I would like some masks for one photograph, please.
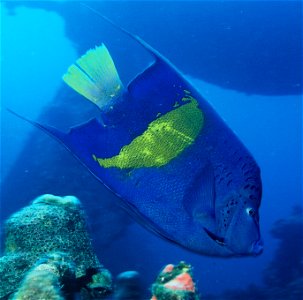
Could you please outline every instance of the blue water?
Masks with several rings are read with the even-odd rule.
[[[61,77],[71,63],[88,49],[104,42],[112,54],[123,81],[127,82],[149,63],[149,57],[143,49],[76,2],[63,1],[43,2],[24,2],[2,2],[1,7],[2,29],[1,70],[1,225],[8,216],[22,207],[39,194],[48,193],[65,195],[74,194],[82,200],[87,211],[95,247],[101,261],[114,275],[126,270],[136,270],[140,272],[146,292],[145,297],[149,297],[148,288],[163,265],[184,260],[194,266],[194,274],[202,296],[224,294],[226,299],[261,299],[256,290],[262,294],[263,299],[272,299],[271,288],[277,288],[283,296],[286,290],[289,296],[275,299],[300,299],[298,282],[302,282],[303,240],[302,215],[297,214],[301,222],[293,223],[294,229],[290,232],[285,229],[278,238],[272,235],[273,228],[277,228],[276,221],[282,219],[288,220],[293,213],[295,205],[302,205],[302,4],[296,1],[186,2],[179,1],[135,2],[104,2],[90,4],[116,22],[146,40],[174,63],[194,84],[234,131],[253,154],[261,168],[264,189],[260,215],[261,230],[265,245],[264,253],[260,257],[224,259],[204,257],[187,251],[158,238],[135,223],[115,204],[115,198],[103,188],[63,149],[42,133],[7,113],[6,106],[29,118],[50,122],[64,129],[85,120],[94,110],[87,104],[82,104],[81,99],[71,100],[73,93],[61,82]],[[287,268],[294,276],[290,279],[283,275],[281,256],[286,260],[298,252],[296,258]],[[268,283],[264,277],[266,268],[286,285]],[[74,110],[72,101],[80,106],[81,110]],[[286,240],[288,247],[281,247]],[[226,289],[233,290],[228,296]]]

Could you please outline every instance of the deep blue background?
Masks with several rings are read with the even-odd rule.
[[[177,2],[173,1],[139,2],[114,2],[90,3],[98,10],[132,32],[139,35],[170,59],[183,72],[190,77],[205,97],[216,109],[251,151],[261,167],[264,187],[264,195],[261,208],[261,228],[265,244],[264,254],[257,258],[214,259],[193,254],[156,237],[135,223],[116,206],[114,197],[100,186],[67,152],[43,134],[11,116],[3,108],[8,106],[22,114],[64,128],[85,120],[94,113],[94,108],[61,83],[61,76],[72,62],[88,49],[103,42],[109,47],[123,81],[127,82],[150,62],[150,56],[141,48],[77,2],[8,2],[2,5],[1,102],[1,221],[42,193],[75,194],[82,200],[87,211],[94,240],[100,259],[115,275],[124,270],[133,269],[140,271],[146,288],[150,285],[160,268],[167,263],[184,260],[195,266],[194,273],[202,294],[222,292],[227,289],[244,289],[251,284],[264,285],[263,270],[269,266],[280,245],[270,232],[277,220],[289,218],[294,206],[302,202],[302,54],[301,3],[293,1]],[[290,256],[298,249],[302,249],[302,235],[298,236],[283,253]],[[281,239],[292,234],[285,229]],[[302,233],[302,222],[299,227]]]

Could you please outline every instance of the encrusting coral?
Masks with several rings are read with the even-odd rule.
[[[62,266],[62,259],[68,262],[69,272],[74,273],[75,291],[80,292],[82,299],[100,298],[112,291],[112,282],[110,273],[103,268],[93,250],[86,226],[84,212],[78,199],[72,196],[60,197],[47,194],[35,199],[31,204],[11,216],[5,223],[5,248],[4,255],[0,259],[0,299],[7,299],[19,289],[22,279],[24,283],[17,293],[22,291],[33,276],[39,280],[45,280],[54,283],[54,298],[48,297],[46,299],[60,299],[60,293],[67,291],[55,288],[65,277],[59,271]],[[38,299],[36,296],[24,298],[19,297],[14,299]],[[50,261],[41,264],[41,259]],[[69,286],[65,281],[64,286]],[[51,271],[57,269],[56,273]]]
[[[164,267],[158,276],[155,282],[152,286],[152,296],[151,300],[200,300],[199,295],[193,279],[192,271],[192,267],[184,262],[181,262],[177,265],[169,264]]]
[[[75,283],[75,271],[73,263],[67,259],[66,254],[62,253],[54,253],[48,255],[43,259],[39,260],[34,267],[27,272],[17,292],[13,295],[12,300],[28,300],[32,299],[39,300],[49,299],[54,300],[63,300],[67,298],[72,291],[73,283]]]
[[[86,226],[84,212],[78,199],[73,196],[60,197],[47,194],[37,198],[29,205],[11,216],[5,223],[5,249],[4,254],[0,259],[0,299],[21,300],[72,300],[77,292],[77,299],[86,300],[103,298],[113,292],[111,273],[102,266],[93,250]],[[152,287],[152,300],[198,300],[199,296],[192,275],[191,266],[181,261],[178,265],[169,264],[163,268]],[[129,271],[120,274],[117,279],[114,299],[142,299],[143,292],[141,288],[140,277],[136,271]]]

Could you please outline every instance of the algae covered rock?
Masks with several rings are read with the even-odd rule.
[[[2,256],[0,259],[0,299],[6,299],[5,297],[9,295],[16,290],[19,286],[21,280],[25,275],[28,270],[32,264],[32,260],[28,258],[28,256],[22,253],[12,253],[14,254]]]
[[[15,292],[19,287],[25,275],[40,259],[44,259],[45,255],[59,252],[65,255],[65,259],[73,264],[76,283],[75,291],[80,293],[83,288],[90,297],[101,297],[107,294],[111,291],[111,276],[109,272],[103,268],[93,250],[86,226],[85,219],[85,215],[80,202],[76,197],[70,196],[62,197],[46,194],[35,199],[32,204],[24,208],[10,217],[5,224],[5,246],[4,255],[0,260],[0,298],[4,298]],[[43,275],[51,280],[52,274]]]
[[[62,253],[54,253],[48,255],[43,259],[39,260],[34,267],[27,272],[17,292],[13,295],[12,300],[30,300],[28,299],[42,300],[46,299],[51,300],[65,300],[69,295],[72,296],[72,288],[75,281],[75,273],[74,264],[68,260],[66,254]]]

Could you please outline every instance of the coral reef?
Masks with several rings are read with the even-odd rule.
[[[25,300],[30,299],[41,300],[45,299],[54,300],[63,300],[70,297],[67,296],[71,294],[72,286],[75,281],[75,271],[73,263],[67,259],[66,254],[62,253],[53,253],[38,261],[34,267],[27,272],[17,292],[13,295],[12,300]],[[63,287],[64,293],[61,292],[61,287]]]
[[[178,265],[169,264],[164,267],[158,276],[155,282],[152,286],[152,296],[151,300],[198,300],[200,299],[196,288],[193,279],[191,266],[181,261]]]
[[[35,199],[32,204],[24,208],[10,217],[5,224],[5,247],[4,256],[0,258],[0,298],[6,299],[19,288],[21,282],[24,278],[23,287],[28,277],[31,278],[32,274],[41,274],[44,280],[57,281],[55,274],[37,269],[33,269],[27,273],[40,259],[45,259],[44,256],[56,252],[63,252],[66,256],[66,260],[74,263],[74,270],[76,285],[76,291],[80,292],[82,299],[99,298],[111,292],[111,276],[109,272],[103,268],[93,250],[89,236],[87,232],[84,213],[82,209],[80,201],[75,197],[71,196],[62,197],[46,194]]]
[[[29,205],[11,216],[5,223],[5,249],[4,254],[0,259],[0,299],[21,300],[72,300],[76,294],[78,299],[85,300],[103,298],[113,292],[111,275],[109,271],[103,268],[95,254],[87,231],[84,212],[78,199],[72,196],[61,197],[46,194],[37,198]],[[192,267],[181,261],[178,265],[169,264],[163,268],[152,287],[152,300],[198,300],[199,296],[192,275]],[[135,271],[128,271],[119,274],[116,280],[115,293],[111,296],[116,300],[141,300],[144,293],[139,273]]]

